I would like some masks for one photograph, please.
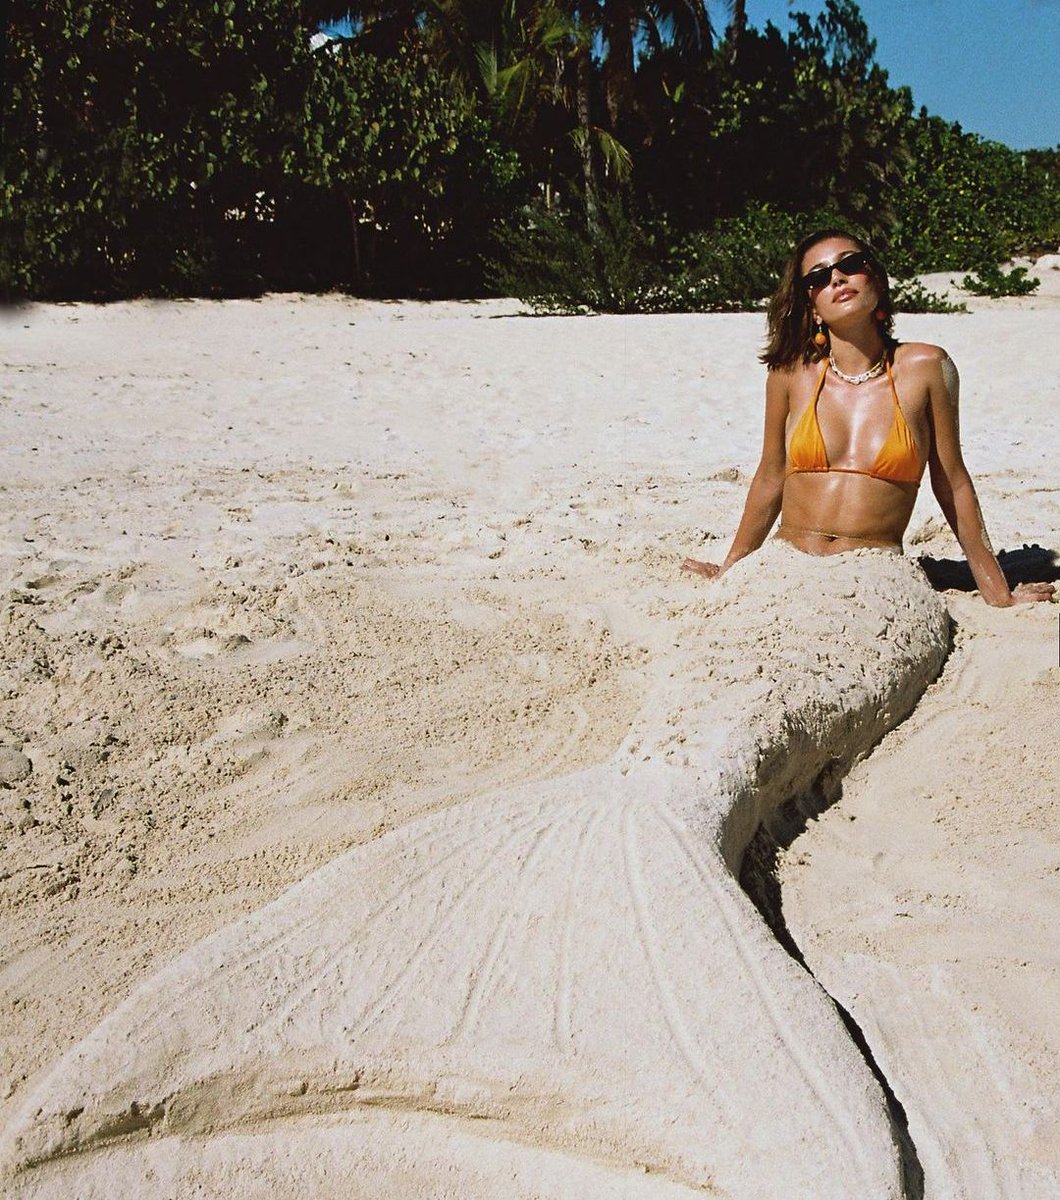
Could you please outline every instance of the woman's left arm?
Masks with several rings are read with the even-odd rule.
[[[963,460],[959,432],[959,377],[955,366],[944,351],[938,350],[937,355],[928,365],[930,415],[933,432],[929,469],[933,492],[965,555],[980,593],[985,601],[992,606],[1006,607],[1021,602],[1052,599],[1054,585],[1042,583],[1020,584],[1011,591],[992,549],[974,485]]]

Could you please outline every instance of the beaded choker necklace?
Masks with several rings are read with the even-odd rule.
[[[850,384],[857,385],[876,377],[882,373],[886,362],[886,351],[884,356],[873,366],[858,374],[847,374],[837,366],[834,356],[829,355],[829,364],[832,371],[840,378]]]

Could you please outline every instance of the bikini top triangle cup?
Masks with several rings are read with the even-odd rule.
[[[829,365],[826,361],[812,399],[793,430],[788,449],[788,474],[798,473],[839,471],[863,474],[876,478],[903,483],[919,483],[923,465],[915,440],[902,412],[888,359],[886,366],[893,399],[893,420],[886,439],[870,469],[833,467],[829,463],[817,416],[817,406]]]

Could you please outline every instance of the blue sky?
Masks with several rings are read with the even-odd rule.
[[[1060,141],[1060,0],[860,0],[859,7],[877,44],[876,59],[887,72],[892,86],[909,85],[916,106],[925,105],[932,114],[960,123],[963,129],[1020,149],[1056,146]],[[799,9],[815,17],[824,7],[823,0],[747,0],[748,23],[762,29],[770,19],[785,33],[789,30],[788,12]],[[724,26],[727,11],[719,0],[709,5],[715,25]]]

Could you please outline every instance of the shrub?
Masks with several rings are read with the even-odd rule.
[[[1041,281],[1036,278],[1028,278],[1027,268],[1018,267],[1008,272],[1003,271],[997,264],[991,264],[980,268],[976,275],[966,275],[962,281],[962,288],[977,295],[997,298],[1032,294],[1038,287]]]
[[[929,291],[919,280],[912,278],[892,281],[891,296],[896,310],[906,313],[930,313],[943,314],[968,312],[964,304],[951,302],[937,293]]]
[[[658,298],[661,307],[668,311],[743,311],[761,308],[778,283],[783,266],[795,243],[810,229],[831,222],[828,217],[779,212],[766,205],[750,205],[741,216],[721,219],[710,229],[690,234],[679,241],[668,257],[665,283]]]
[[[525,211],[522,221],[503,230],[498,237],[501,258],[491,263],[488,279],[499,293],[515,296],[537,310],[560,313],[657,311],[653,297],[661,282],[651,237],[633,217],[619,196],[600,201],[591,220],[581,213],[551,211],[536,206]]]
[[[10,15],[0,197],[0,287],[10,296],[106,298],[147,292],[162,294],[260,287],[261,247],[268,220],[259,203],[277,194],[282,148],[299,143],[296,114],[312,70],[307,31],[293,6],[270,0],[247,6],[224,0],[206,6],[108,5],[98,0],[75,0],[43,5],[15,0]]]
[[[668,226],[639,218],[623,198],[616,196],[600,203],[595,220],[532,209],[521,226],[507,230],[500,240],[501,260],[492,264],[491,281],[498,290],[516,296],[538,310],[556,312],[725,312],[760,310],[777,285],[786,259],[795,243],[810,229],[836,223],[834,214],[790,214],[762,205],[750,205],[741,216],[720,219],[710,229],[685,235],[668,247]]]
[[[510,212],[520,183],[518,157],[498,145],[487,122],[440,70],[411,46],[380,60],[349,45],[311,51],[303,8],[276,0],[213,0],[209,5],[106,4],[101,0],[70,0],[44,5],[14,0],[11,13],[0,167],[0,294],[11,299],[109,299],[134,295],[247,294],[269,288],[352,286],[379,291],[470,293],[481,286],[480,240],[499,211]]]
[[[922,110],[918,118],[910,123],[906,135],[912,157],[900,186],[894,192],[895,219],[889,232],[888,248],[891,264],[899,274],[986,267],[1023,250],[1026,246],[1048,241],[1060,226],[1060,185],[1057,180],[1055,157],[1049,152],[1021,154],[1001,144],[983,139]]]
[[[495,220],[511,211],[520,182],[519,160],[513,151],[501,149],[471,100],[461,94],[420,50],[407,46],[384,58],[361,51],[353,41],[318,56],[306,108],[306,140],[293,157],[292,170],[321,195],[330,198],[332,222],[317,252],[332,260],[332,281],[380,294],[407,295],[425,289],[437,294],[466,295],[481,286],[480,247]],[[304,223],[305,212],[293,214]]]

